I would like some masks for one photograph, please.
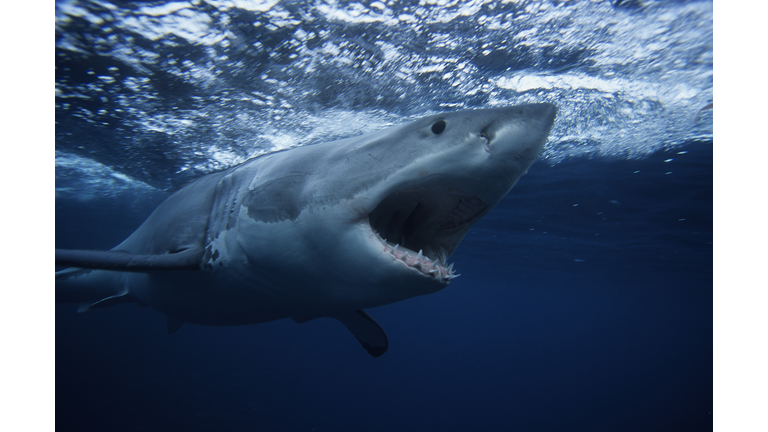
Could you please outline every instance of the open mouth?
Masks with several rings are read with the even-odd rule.
[[[385,251],[407,266],[420,272],[426,276],[445,283],[458,276],[453,270],[453,265],[446,267],[446,260],[452,254],[467,231],[487,211],[487,205],[477,197],[456,188],[443,186],[431,186],[397,191],[387,196],[368,216],[371,227],[384,247]]]

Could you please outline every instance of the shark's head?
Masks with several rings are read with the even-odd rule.
[[[352,201],[359,223],[368,231],[367,241],[382,257],[416,277],[428,278],[445,286],[456,274],[445,263],[472,225],[500,201],[528,169],[542,151],[556,115],[556,107],[551,104],[533,104],[503,108],[446,113],[423,118],[414,122],[371,135],[368,139],[361,141],[347,154],[363,168],[361,172],[376,180],[358,194]]]
[[[231,184],[247,184],[243,197],[237,199],[239,219],[236,225],[227,216],[210,226],[221,226],[211,248],[211,268],[234,274],[233,267],[248,274],[247,280],[258,280],[273,292],[282,292],[290,285],[292,295],[309,305],[307,315],[345,309],[360,309],[393,302],[443,289],[456,275],[446,262],[470,228],[505,196],[541,153],[557,113],[554,104],[536,104],[439,114],[363,136],[299,148],[262,157],[232,172],[244,179]],[[224,208],[213,215],[230,215]],[[224,260],[222,268],[214,259]]]

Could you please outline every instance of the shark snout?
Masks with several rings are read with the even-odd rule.
[[[488,141],[486,148],[489,152],[499,154],[514,153],[516,158],[535,158],[543,148],[557,113],[557,109],[555,105],[548,103],[538,103],[499,109],[493,119],[484,127],[480,130],[479,135]]]
[[[548,103],[541,103],[537,104],[531,104],[499,109],[495,118],[481,130],[481,135],[485,136],[492,140],[498,136],[500,132],[514,123],[519,122],[531,122],[538,123],[544,135],[548,134],[549,130],[553,124],[556,116],[557,110],[555,105]]]
[[[529,115],[533,118],[539,119],[545,126],[548,132],[554,122],[557,113],[557,109],[555,105],[550,103],[541,103],[535,104],[528,105],[530,113]]]

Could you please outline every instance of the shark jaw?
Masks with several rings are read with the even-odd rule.
[[[459,275],[454,272],[452,263],[449,267],[446,261],[455,250],[461,240],[474,223],[488,211],[488,206],[477,197],[460,189],[443,185],[436,185],[413,188],[392,192],[381,201],[368,215],[368,223],[385,254],[422,276],[446,285]]]
[[[441,258],[436,260],[424,255],[422,249],[417,253],[398,244],[394,245],[384,239],[376,232],[376,236],[382,245],[385,253],[391,255],[395,261],[401,263],[410,269],[415,270],[420,274],[447,285],[449,281],[461,275],[453,273],[453,264],[446,267],[445,260]]]

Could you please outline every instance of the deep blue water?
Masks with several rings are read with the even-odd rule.
[[[478,430],[501,431],[696,431],[712,429],[713,390],[712,207],[712,1],[429,1],[377,2],[289,1],[63,1],[56,1],[56,248],[112,248],[130,234],[169,193],[194,178],[269,151],[368,132],[434,112],[538,102],[556,103],[559,113],[543,155],[500,204],[474,226],[451,259],[461,276],[442,292],[369,310],[387,332],[391,346],[384,356],[372,359],[338,322],[325,318],[299,324],[286,320],[244,327],[208,327],[185,324],[177,333],[167,336],[164,316],[150,309],[125,304],[78,314],[74,304],[56,304],[56,428],[65,431],[371,431]]]
[[[442,292],[370,310],[387,331],[392,346],[382,358],[370,358],[338,322],[322,319],[298,325],[288,320],[243,327],[206,327],[186,324],[177,334],[166,335],[163,316],[146,308],[123,305],[76,315],[73,305],[56,305],[56,427],[77,426],[78,430],[266,430],[270,431],[573,430],[708,430],[712,425],[712,142],[697,142],[638,161],[573,159],[553,167],[538,162],[496,209],[474,227],[453,257],[461,276]],[[57,205],[57,243],[90,246],[118,241],[141,222],[142,213],[124,215],[106,206]],[[81,232],[94,233],[89,239],[78,238]]]

